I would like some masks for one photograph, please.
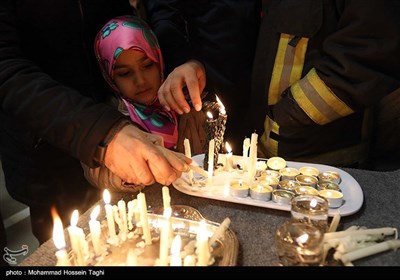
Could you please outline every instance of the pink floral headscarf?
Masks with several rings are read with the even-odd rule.
[[[114,68],[115,62],[119,55],[124,50],[135,49],[143,52],[158,65],[163,80],[164,65],[161,51],[156,37],[146,22],[135,16],[121,16],[112,19],[105,24],[96,37],[95,44],[95,54],[105,79],[112,89],[115,91],[126,106],[132,120],[148,132],[162,136],[164,140],[165,147],[170,148],[175,147],[178,139],[177,122],[176,113],[167,111],[161,106],[157,99],[150,105],[144,105],[129,101],[121,95],[114,81]]]

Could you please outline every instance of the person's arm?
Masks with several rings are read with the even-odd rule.
[[[299,81],[290,86],[283,97],[273,108],[273,118],[281,126],[291,126],[306,125],[314,123],[321,125],[326,124],[375,104],[382,98],[400,86],[400,21],[398,15],[400,11],[399,1],[370,1],[367,6],[363,1],[352,1],[344,7],[336,31],[326,39],[323,46],[324,57],[316,62],[308,74]]]
[[[31,131],[35,136],[52,145],[68,153],[82,162],[91,167],[99,166],[102,159],[98,158],[99,145],[105,144],[104,161],[105,165],[127,182],[147,185],[156,181],[163,184],[169,184],[179,176],[181,172],[188,168],[186,163],[191,161],[182,155],[173,154],[166,149],[154,144],[137,128],[126,122],[126,118],[116,109],[105,104],[95,103],[92,99],[83,97],[78,92],[55,81],[32,62],[24,58],[19,46],[18,31],[12,17],[12,12],[6,8],[7,1],[0,1],[0,58],[0,113],[6,117],[14,120],[14,125],[21,129]],[[111,138],[108,143],[103,143],[107,138]]]

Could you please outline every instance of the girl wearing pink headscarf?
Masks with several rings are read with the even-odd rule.
[[[163,138],[165,147],[170,148],[176,148],[178,137],[177,122],[177,118],[174,112],[166,111],[159,103],[157,97],[157,92],[163,80],[164,63],[157,39],[147,23],[135,16],[120,16],[107,22],[97,35],[95,42],[95,53],[104,77],[111,88],[116,94],[119,102],[119,108],[122,113],[129,115],[132,121],[137,124],[144,130],[150,133],[159,135]]]
[[[165,110],[160,104],[157,98],[157,92],[164,79],[164,70],[163,59],[157,39],[147,23],[135,16],[121,16],[109,20],[98,33],[95,40],[95,54],[104,77],[110,87],[115,94],[114,100],[120,112],[130,117],[130,119],[145,131],[160,136],[165,147],[183,152],[183,140],[186,138],[190,139],[193,155],[201,153],[205,142],[205,134],[202,125],[205,119],[204,113],[193,110],[179,118],[179,140],[178,136],[177,114]],[[93,186],[100,188],[107,188],[112,191],[119,192],[136,192],[145,186],[137,186],[124,182],[106,167],[90,168],[82,163],[85,177]]]

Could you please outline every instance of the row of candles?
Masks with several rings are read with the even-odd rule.
[[[136,227],[140,228],[145,245],[152,245],[152,237],[148,217],[146,201],[144,193],[138,193],[137,198],[128,202],[128,211],[126,211],[126,204],[124,200],[118,201],[118,206],[110,204],[110,193],[106,189],[103,195],[107,222],[108,236],[106,241],[102,239],[101,223],[97,219],[100,212],[100,205],[95,206],[90,215],[89,227],[90,231],[93,252],[96,257],[104,255],[107,247],[105,243],[116,246],[127,239],[129,231],[133,229],[132,219],[136,220]],[[183,265],[190,266],[207,266],[210,261],[211,254],[209,238],[209,234],[206,228],[206,223],[204,220],[200,221],[196,237],[196,255],[186,255],[182,261],[181,254],[182,240],[179,234],[174,236],[171,218],[172,213],[171,200],[168,187],[164,186],[162,190],[164,209],[162,225],[160,233],[159,257],[154,264],[161,266],[179,266]],[[52,214],[54,222],[53,235],[53,240],[58,251],[56,252],[57,266],[65,266],[76,265],[83,266],[88,265],[88,260],[90,255],[89,248],[89,243],[82,228],[77,225],[79,217],[78,211],[74,210],[71,217],[71,223],[67,230],[69,236],[72,252],[73,260],[72,262],[67,250],[62,222],[55,209],[53,209]],[[131,252],[127,256],[126,265],[138,265],[137,256]],[[117,224],[119,229],[118,234],[114,224]]]

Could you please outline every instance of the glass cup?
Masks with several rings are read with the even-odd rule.
[[[329,205],[327,199],[314,195],[301,195],[294,197],[291,201],[291,213],[292,219],[296,220],[300,222],[309,223],[315,226],[320,229],[322,233],[326,232],[328,228],[328,215]]]
[[[277,230],[275,238],[280,265],[285,266],[317,266],[322,265],[323,255],[323,234],[320,229],[311,224],[300,222],[296,220],[291,220],[286,222]]]

